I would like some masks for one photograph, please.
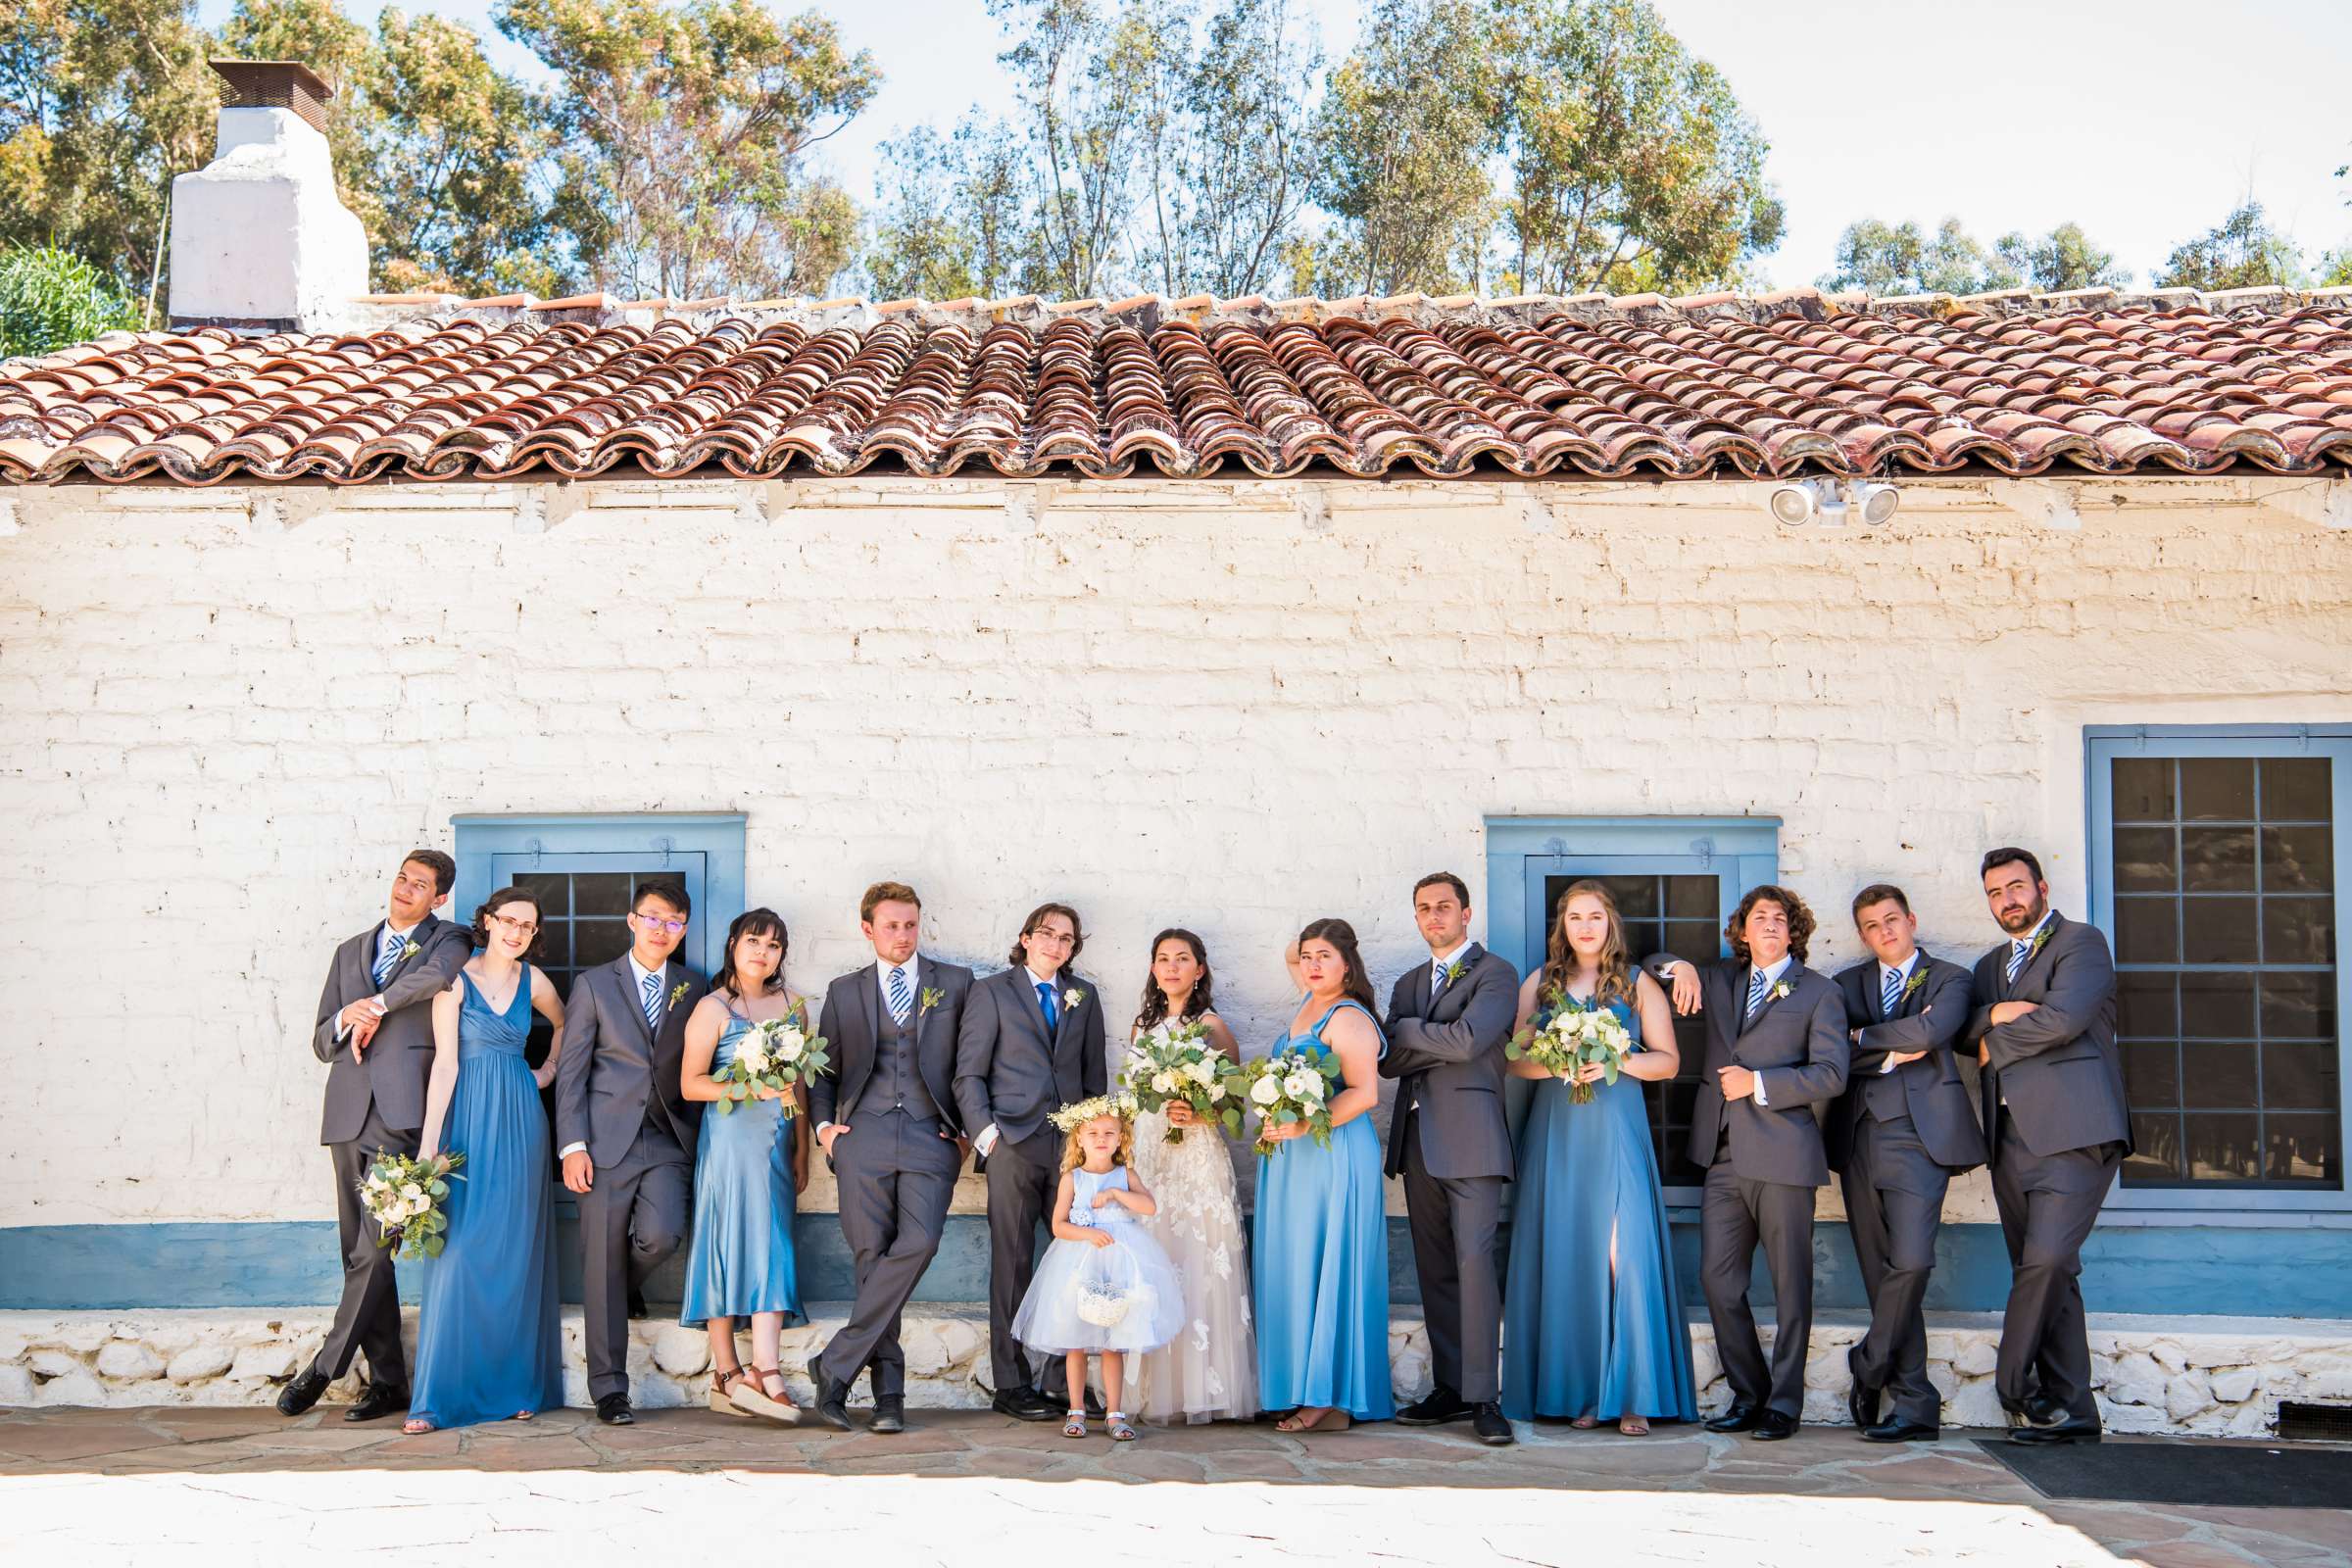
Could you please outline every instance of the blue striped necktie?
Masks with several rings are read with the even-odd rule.
[[[402,939],[387,926],[371,972],[373,981],[379,988],[385,984],[398,962],[398,956],[403,945]]]
[[[659,974],[649,972],[644,978],[643,1010],[650,1029],[658,1029],[661,1015],[661,978]]]
[[[2020,939],[2013,941],[2011,954],[2006,970],[2007,982],[2014,983],[2026,962],[2031,951],[2031,939]]]
[[[1751,971],[1751,979],[1743,1018],[1752,1019],[1763,998],[1766,985],[1766,977],[1763,970],[1757,969]]]
[[[1882,1011],[1884,1017],[1892,1019],[1899,1004],[1904,983],[1904,976],[1901,970],[1889,968],[1886,971],[1883,989]]]
[[[895,1023],[905,1025],[911,1010],[911,1000],[904,969],[894,967],[890,973],[888,998],[890,1009]]]

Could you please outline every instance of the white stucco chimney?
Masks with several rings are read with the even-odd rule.
[[[205,170],[177,176],[172,189],[170,316],[174,328],[215,324],[257,330],[318,330],[331,328],[349,315],[351,300],[368,289],[368,245],[362,222],[338,200],[324,127],[328,87],[305,66],[292,62],[216,60],[210,64],[229,88],[219,118],[217,158]]]

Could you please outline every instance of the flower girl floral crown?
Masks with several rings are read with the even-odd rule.
[[[1064,1105],[1052,1113],[1049,1119],[1059,1130],[1067,1134],[1088,1122],[1105,1116],[1112,1116],[1131,1122],[1139,1113],[1138,1102],[1133,1095],[1122,1092],[1099,1096]]]

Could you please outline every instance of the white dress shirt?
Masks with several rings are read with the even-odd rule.
[[[405,945],[420,921],[406,928],[390,928],[387,921],[386,930],[396,945]],[[371,974],[375,963],[385,947],[384,937],[379,935],[367,959],[368,971]],[[350,1025],[339,1020],[333,1037],[338,1043],[347,1038],[352,1030]],[[387,1010],[380,992],[369,999],[379,1018]]]
[[[1782,959],[1762,971],[1765,979],[1764,997],[1768,999],[1772,987],[1794,961],[1792,954],[1786,954]],[[1753,1100],[1757,1105],[1768,1108],[1762,1074],[1758,1072],[1754,1076]],[[1738,1000],[1744,1012],[1746,996],[1743,990]],[[1763,998],[1757,1003],[1760,1011]]]
[[[660,982],[665,980],[667,968],[666,961],[659,970],[649,970],[637,960],[633,949],[626,956],[632,973],[633,987],[631,1001],[637,1004],[642,1015],[646,981],[650,977]],[[565,1146],[558,1152],[559,1160],[576,1152],[585,1152],[587,1145],[585,1141],[576,1141]]]

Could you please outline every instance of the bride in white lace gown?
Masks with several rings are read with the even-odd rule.
[[[1239,1212],[1233,1167],[1221,1128],[1194,1121],[1187,1106],[1140,1116],[1134,1138],[1134,1166],[1159,1206],[1146,1221],[1184,1280],[1187,1325],[1167,1347],[1141,1356],[1135,1409],[1149,1422],[1170,1424],[1251,1418],[1258,1412],[1256,1348],[1251,1316],[1248,1247]],[[1168,1018],[1202,1022],[1215,1049],[1238,1061],[1238,1047],[1230,1030],[1211,1008],[1211,976],[1200,937],[1172,928],[1153,940],[1152,979],[1134,1031],[1137,1036]],[[1182,1143],[1166,1142],[1171,1123],[1183,1129]]]

